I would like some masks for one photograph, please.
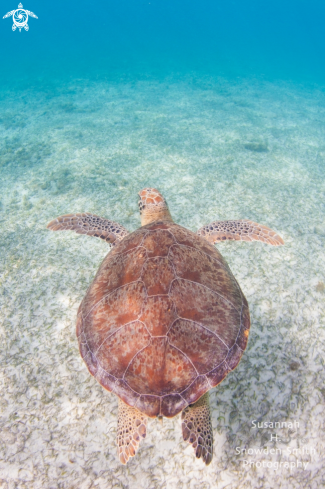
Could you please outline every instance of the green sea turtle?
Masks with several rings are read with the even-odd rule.
[[[237,282],[223,257],[213,244],[223,240],[258,240],[275,246],[283,244],[282,238],[269,228],[247,220],[231,221],[217,221],[203,227],[195,233],[173,222],[165,199],[156,189],[146,188],[140,192],[139,208],[142,226],[131,234],[120,224],[88,213],[64,215],[50,222],[47,227],[52,230],[73,230],[79,233],[99,237],[114,246],[103,261],[78,310],[77,331],[80,353],[90,372],[104,388],[118,396],[118,418],[117,443],[120,462],[125,463],[135,454],[141,439],[146,437],[147,417],[173,417],[181,412],[183,438],[193,445],[197,458],[201,457],[206,464],[211,463],[213,450],[213,435],[211,426],[208,391],[222,381],[238,364],[246,347],[250,325],[248,304]]]

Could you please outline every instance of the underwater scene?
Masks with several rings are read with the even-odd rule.
[[[325,345],[325,90],[324,35],[325,5],[315,0],[261,2],[256,0],[186,0],[146,0],[55,2],[5,0],[1,3],[0,146],[0,489],[130,489],[197,489],[318,488],[324,485]],[[110,280],[114,270],[108,267],[107,279],[87,291],[103,261],[109,264],[127,252],[132,263],[119,268],[116,282],[130,288],[134,265],[150,247],[130,234],[145,224],[155,237],[155,256],[164,256],[163,233],[173,225],[171,219],[184,229],[173,232],[174,270],[187,266],[192,292],[183,283],[178,302],[196,318],[203,317],[197,302],[204,287],[197,282],[226,279],[218,314],[228,327],[229,305],[241,288],[239,305],[248,302],[251,326],[240,319],[242,346],[234,362],[217,382],[196,379],[191,396],[180,409],[170,400],[171,417],[153,415],[147,420],[145,437],[135,438],[124,463],[117,451],[118,430],[131,418],[122,390],[113,386],[122,399],[102,387],[105,382],[94,366],[94,355],[83,346],[102,331],[76,333],[77,311],[84,296],[95,325],[103,311],[97,308],[94,294]],[[211,222],[247,220],[268,227],[279,235],[278,242],[262,242],[258,235],[246,242],[237,224],[214,240],[193,234]],[[213,458],[204,464],[205,449],[196,453],[195,438],[184,436],[184,420],[199,398],[204,409],[199,412],[213,440]],[[87,224],[88,236],[77,234],[73,224],[68,231],[53,232],[46,226],[60,215],[87,213],[115,222],[99,232],[96,219]],[[185,378],[186,363],[203,336],[182,323],[183,335],[176,370],[171,372],[168,387]],[[107,316],[116,308],[115,326],[123,327],[138,297],[134,291],[105,309]],[[177,305],[171,288],[162,293],[164,277],[158,265],[147,272],[154,295],[162,294]],[[216,368],[220,347],[214,347],[207,328],[208,341],[198,354],[209,372]],[[148,188],[160,191],[159,209],[138,205],[140,191]],[[119,355],[126,355],[141,336],[130,329],[121,340]],[[135,376],[142,379],[141,368],[159,364],[158,355],[144,356]],[[213,278],[204,270],[203,255],[221,267]],[[180,343],[181,327],[165,339]],[[159,382],[155,372],[147,380],[154,389]],[[200,421],[193,416],[187,424],[190,430]],[[123,380],[133,359],[127,356]],[[215,307],[205,294],[206,308]],[[157,319],[159,305],[150,310]],[[113,346],[104,361],[111,361]]]

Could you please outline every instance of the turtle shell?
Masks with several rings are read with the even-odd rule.
[[[229,372],[236,367],[246,347],[250,324],[247,301],[224,259],[214,246],[194,233],[172,222],[166,221],[157,221],[140,228],[126,237],[108,253],[100,267],[81,304],[78,313],[77,330],[80,352],[90,372],[103,387],[117,395],[125,402],[151,417],[159,415],[173,417],[190,404],[194,403],[207,391],[221,382]]]

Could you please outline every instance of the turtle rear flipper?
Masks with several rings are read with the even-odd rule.
[[[118,401],[118,416],[117,439],[117,445],[119,458],[121,463],[126,464],[129,458],[134,456],[139,446],[140,440],[146,437],[146,432],[147,416],[142,413],[135,408],[129,406],[120,399]]]
[[[88,213],[77,213],[75,214],[69,214],[58,217],[50,222],[47,226],[47,228],[53,231],[64,230],[72,230],[79,234],[86,234],[86,235],[98,237],[113,245],[121,240],[130,233],[121,225],[113,221]]]
[[[225,221],[216,221],[204,226],[197,231],[196,233],[210,242],[215,243],[226,240],[259,241],[276,246],[283,245],[284,243],[283,239],[273,230],[263,225],[247,220],[229,220]]]
[[[213,454],[213,435],[210,414],[209,399],[209,395],[207,391],[197,402],[183,410],[182,415],[182,427],[183,439],[192,444],[197,458],[202,458],[205,464],[209,465],[211,462]]]

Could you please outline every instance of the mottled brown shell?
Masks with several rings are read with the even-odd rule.
[[[247,302],[223,257],[213,245],[192,232],[172,222],[160,221],[144,226],[124,238],[106,257],[79,308],[77,324],[77,333],[81,354],[91,373],[103,387],[119,396],[125,402],[151,417],[158,415],[172,417],[197,400],[207,391],[221,382],[229,372],[236,367],[246,347],[250,324]]]

